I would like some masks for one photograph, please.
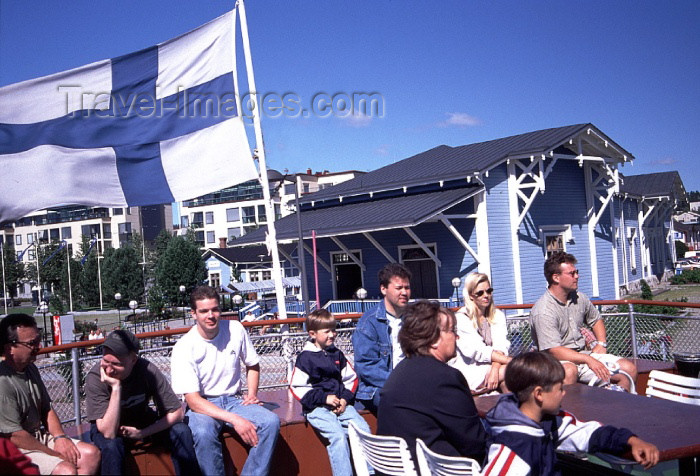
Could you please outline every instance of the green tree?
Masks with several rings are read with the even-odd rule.
[[[131,300],[141,301],[144,293],[143,274],[142,268],[140,264],[140,256],[137,250],[130,244],[126,244],[121,247],[116,249],[112,248],[105,250],[104,258],[101,265],[101,270],[104,296],[103,299],[110,303],[114,303],[114,294],[118,292],[121,293],[123,302],[127,302]]]
[[[16,253],[14,247],[8,242],[3,243],[3,263],[5,275],[5,284],[8,295],[8,297],[15,297],[17,294],[17,287],[20,282],[25,276],[25,268],[23,263],[16,260]],[[11,301],[8,301],[8,305],[10,305]],[[4,292],[1,288],[0,293]]]
[[[156,280],[169,302],[177,302],[180,285],[185,285],[189,290],[205,281],[207,277],[207,269],[200,250],[192,234],[188,233],[186,237],[178,236],[170,238],[166,248],[158,258],[156,266]]]
[[[676,240],[675,243],[676,258],[681,259],[685,257],[685,252],[689,251],[689,247],[684,243],[682,241]]]
[[[47,245],[39,245],[36,250],[39,266],[39,281],[44,291],[50,291],[51,295],[50,304],[55,312],[61,312],[66,308],[65,304],[69,302],[68,275],[68,253],[66,248],[60,249],[61,243],[57,241],[53,241]],[[79,263],[72,257],[70,257],[71,287],[75,293],[81,270]],[[37,282],[37,270],[36,266],[29,266],[26,272],[26,274],[30,281]]]
[[[98,271],[97,245],[90,249],[90,240],[88,236],[83,235],[81,244],[80,259],[87,257],[84,261],[78,282],[78,292],[82,303],[87,306],[94,307],[99,305],[100,301],[100,291]]]

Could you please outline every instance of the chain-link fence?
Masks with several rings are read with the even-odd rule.
[[[623,357],[636,357],[660,361],[672,361],[674,353],[700,353],[700,318],[693,316],[665,316],[627,313],[604,313],[607,332],[608,352]],[[54,408],[63,422],[76,420],[73,356],[78,356],[78,397],[80,404],[80,418],[84,420],[85,410],[84,379],[92,367],[99,362],[101,351],[100,347],[68,350],[64,353],[55,353],[36,361],[53,402]],[[273,332],[260,334],[262,328],[248,327],[252,342],[260,358],[260,389],[287,387],[296,357],[301,351],[308,337],[303,331],[280,332],[280,326],[271,326]],[[170,360],[172,348],[179,336],[141,339],[141,356],[154,363],[169,380],[171,375]],[[534,348],[527,315],[507,316],[508,334],[511,345],[510,355],[516,355]],[[351,339],[355,327],[340,327],[335,345],[344,352],[350,362],[354,364],[354,354]]]

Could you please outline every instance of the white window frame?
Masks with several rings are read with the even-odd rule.
[[[542,246],[544,256],[547,257],[548,250],[547,249],[547,238],[549,237],[562,236],[562,251],[566,252],[566,247],[567,243],[573,243],[572,229],[570,224],[565,224],[563,225],[544,225],[539,227],[539,241]]]

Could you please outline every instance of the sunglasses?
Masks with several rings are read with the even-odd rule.
[[[477,298],[482,296],[485,294],[492,295],[492,294],[494,290],[493,288],[489,288],[485,290],[476,291],[478,292],[473,293],[473,296],[477,297]]]
[[[12,344],[17,345],[21,345],[30,349],[40,348],[41,344],[41,339],[42,338],[38,337],[37,338],[31,341],[12,341]]]

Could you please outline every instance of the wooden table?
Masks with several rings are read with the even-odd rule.
[[[680,460],[680,466],[685,467],[700,456],[700,406],[686,404],[655,398],[651,398],[579,384],[565,385],[566,394],[562,403],[562,408],[584,421],[594,420],[609,425],[628,428],[643,440],[653,443],[660,449],[660,461]],[[477,408],[482,418],[496,403],[500,396],[485,396],[474,398]]]

